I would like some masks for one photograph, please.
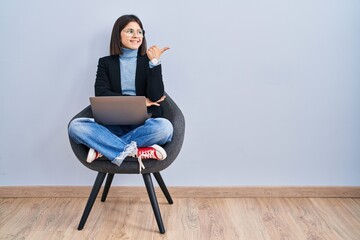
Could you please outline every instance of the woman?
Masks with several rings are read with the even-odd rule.
[[[146,120],[143,125],[129,126],[106,126],[98,124],[91,118],[78,118],[73,120],[69,126],[69,134],[74,141],[80,144],[84,144],[90,148],[87,157],[87,162],[91,162],[103,155],[113,163],[119,166],[127,156],[138,157],[140,173],[145,168],[141,160],[150,158],[160,160],[166,159],[166,151],[160,146],[171,140],[173,132],[173,125],[166,119],[161,117],[161,112],[160,103],[165,100],[160,58],[163,52],[170,49],[166,47],[161,49],[156,46],[153,46],[147,49],[145,34],[142,23],[139,18],[133,15],[124,15],[117,19],[113,27],[110,44],[110,56],[104,57],[99,59],[95,85],[95,96],[111,96],[132,95],[145,96],[148,112],[152,113],[152,118]]]

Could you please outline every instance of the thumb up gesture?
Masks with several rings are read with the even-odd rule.
[[[150,61],[155,58],[159,60],[161,55],[166,51],[170,48],[169,47],[159,48],[158,46],[154,45],[150,47],[147,51],[147,55],[150,60]]]

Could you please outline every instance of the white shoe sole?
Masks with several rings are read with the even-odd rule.
[[[158,156],[162,159],[156,159],[160,161],[161,161],[166,159],[167,155],[165,150],[160,146],[155,144],[155,145],[150,146],[153,147],[155,150],[156,148],[157,156]]]
[[[96,153],[94,149],[90,148],[88,153],[86,161],[89,163],[90,163],[95,160]]]

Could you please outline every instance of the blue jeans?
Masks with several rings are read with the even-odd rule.
[[[128,126],[130,125],[123,126],[117,125],[108,126],[96,123],[93,118],[76,118],[69,125],[69,135],[76,143],[85,145],[96,150],[117,165],[120,165],[122,161],[134,148],[150,146],[154,144],[162,145],[172,140],[171,139],[173,134],[173,127],[170,121],[164,118],[148,118],[143,125]],[[132,149],[128,151],[129,147]]]

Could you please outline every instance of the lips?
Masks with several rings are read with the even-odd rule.
[[[143,41],[141,40],[143,39],[137,38],[129,38],[127,39],[123,39],[122,43],[125,48],[134,49],[138,49],[141,45]]]

